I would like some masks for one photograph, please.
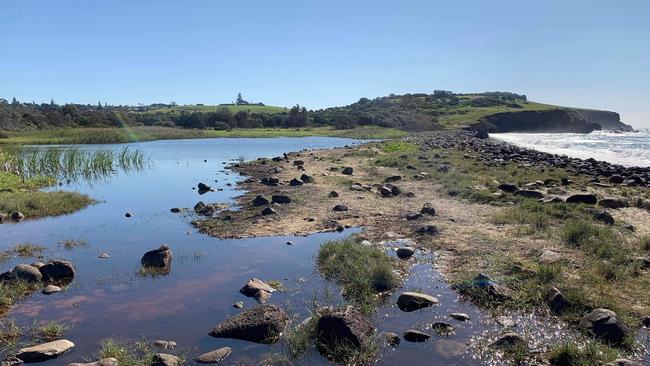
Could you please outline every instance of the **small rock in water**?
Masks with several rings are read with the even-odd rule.
[[[286,244],[289,245],[293,245],[293,242],[291,241],[287,241]]]
[[[245,340],[252,342],[269,344],[276,342],[288,323],[289,318],[285,311],[276,305],[265,304],[253,307],[225,320],[215,327],[209,334],[214,337],[219,338],[231,338]]]
[[[385,339],[388,344],[394,347],[398,346],[401,340],[397,334],[392,332],[388,332],[386,333],[385,334]]]
[[[73,342],[63,339],[54,341],[20,349],[17,354],[16,357],[27,363],[41,362],[55,358],[71,349],[75,346]]]
[[[254,297],[258,302],[262,304],[266,302],[270,297],[272,293],[276,291],[273,287],[261,280],[256,278],[252,278],[240,289],[240,293],[248,297]]]
[[[438,303],[438,299],[430,295],[414,292],[404,292],[398,297],[397,304],[402,311],[409,312],[421,309],[427,307],[431,306]]]
[[[42,281],[43,276],[39,269],[39,268],[30,265],[22,264],[17,264],[11,272],[11,275],[16,278],[30,283],[34,283]]]
[[[181,212],[181,209],[176,207],[173,208],[172,209],[171,207],[170,212],[174,213],[178,213]]]
[[[232,350],[230,347],[223,347],[203,354],[197,357],[195,360],[198,363],[202,363],[206,364],[217,363],[223,360],[231,354]]]
[[[509,349],[522,346],[525,346],[527,342],[525,340],[522,336],[513,332],[509,332],[502,335],[490,344],[490,347],[497,349]]]
[[[180,358],[176,356],[168,354],[160,353],[157,354],[153,356],[153,364],[152,362],[151,366],[181,366],[182,362]]]
[[[450,313],[449,316],[454,319],[460,321],[467,321],[470,319],[469,315],[468,315],[464,313]]]
[[[67,366],[119,366],[118,360],[114,358],[106,358],[94,362],[84,363],[72,363]]]
[[[62,291],[63,290],[59,287],[54,285],[48,285],[43,288],[42,293],[47,295]]]
[[[155,341],[154,342],[154,346],[155,346],[162,349],[174,349],[176,346],[177,345],[175,341],[157,340]]]
[[[133,216],[132,215],[130,212],[126,212],[128,213],[125,213],[125,217],[129,218]]]
[[[25,215],[23,213],[19,212],[16,212],[12,213],[11,216],[10,216],[12,220],[17,222],[22,221],[25,217]]]
[[[110,258],[110,255],[107,253],[102,253],[97,257],[101,259],[106,259]]]
[[[430,335],[420,331],[411,329],[404,332],[403,337],[406,341],[411,342],[424,342],[428,340],[431,336]]]
[[[455,328],[455,327],[450,324],[442,322],[432,323],[432,329],[434,329],[438,335],[450,335],[454,334]]]
[[[241,301],[239,301],[234,304],[233,305],[234,308],[240,309],[244,307],[244,303]]]

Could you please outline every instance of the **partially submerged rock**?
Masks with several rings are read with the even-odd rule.
[[[427,307],[431,306],[438,303],[438,299],[433,296],[416,292],[403,292],[398,298],[397,303],[398,307],[403,311],[409,312],[421,309]]]
[[[118,360],[114,358],[106,358],[94,362],[84,363],[72,363],[67,366],[119,366]]]
[[[146,252],[143,256],[141,260],[141,265],[146,268],[157,268],[166,269],[171,266],[172,256],[172,252],[168,244],[162,244],[159,248]]]
[[[56,293],[62,291],[62,288],[58,286],[52,285],[51,284],[46,286],[45,286],[42,291],[42,293],[48,295]]]
[[[209,334],[214,337],[219,338],[231,338],[244,340],[259,343],[272,343],[276,342],[279,336],[284,330],[289,320],[289,318],[285,311],[276,305],[267,304],[258,305],[244,311],[239,314],[225,320],[214,328]]]
[[[43,276],[39,269],[33,266],[25,264],[17,264],[11,272],[11,273],[15,278],[31,283],[36,283],[42,280]]]
[[[241,293],[248,297],[253,297],[260,303],[265,303],[270,297],[273,292],[276,291],[273,287],[261,280],[256,278],[251,278],[240,290]]]
[[[77,272],[71,262],[62,260],[52,260],[48,262],[48,263],[38,269],[42,275],[43,282],[50,283],[64,283],[72,281]]]
[[[400,344],[401,340],[397,334],[392,332],[388,332],[384,334],[386,342],[386,343],[394,347],[398,346]]]
[[[417,330],[411,329],[406,331],[405,331],[403,335],[404,340],[408,341],[409,342],[424,342],[431,338],[432,337],[428,334]]]
[[[467,321],[470,319],[469,315],[468,315],[464,313],[450,313],[449,316],[454,319],[458,321]]]
[[[150,366],[181,366],[182,364],[182,360],[178,357],[173,355],[161,353],[158,353],[153,356],[153,362]]]
[[[37,362],[41,362],[55,358],[75,347],[74,343],[64,339],[62,339],[33,346],[20,349],[17,354],[16,357],[27,363]]]
[[[233,350],[229,347],[221,347],[223,348],[216,349],[212,351],[205,353],[195,358],[196,363],[209,364],[216,363],[220,362],[230,355]]]
[[[316,327],[316,333],[318,336],[319,344],[323,345],[325,350],[332,350],[342,345],[359,349],[363,349],[369,345],[374,332],[374,328],[368,319],[354,307],[350,306],[345,308],[335,309],[322,309]]]

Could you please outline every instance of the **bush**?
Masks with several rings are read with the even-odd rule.
[[[8,139],[9,137],[9,135],[5,132],[0,131],[0,139]]]

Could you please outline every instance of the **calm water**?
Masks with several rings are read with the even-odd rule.
[[[144,150],[152,159],[151,168],[139,172],[121,173],[102,182],[78,182],[62,188],[88,194],[100,202],[74,214],[67,216],[0,225],[0,251],[19,243],[29,242],[48,246],[43,258],[61,258],[73,260],[78,274],[67,291],[49,296],[34,293],[6,315],[24,326],[53,319],[70,325],[65,337],[77,345],[72,351],[45,365],[61,365],[90,358],[97,352],[103,339],[112,338],[125,342],[152,339],[175,340],[179,349],[193,356],[224,346],[232,346],[233,352],[226,365],[243,358],[256,363],[270,354],[282,352],[282,344],[260,345],[242,341],[211,338],[207,332],[226,317],[239,311],[231,306],[241,300],[248,308],[256,303],[237,291],[251,277],[281,280],[289,291],[273,294],[269,302],[281,305],[300,322],[308,315],[314,301],[323,304],[342,303],[337,286],[322,279],[313,269],[314,257],[323,241],[345,237],[359,229],[301,237],[278,237],[232,240],[221,240],[199,234],[190,224],[193,214],[170,214],[170,207],[192,207],[199,199],[208,202],[229,202],[240,193],[233,188],[240,176],[225,170],[225,165],[239,159],[247,160],[280,155],[284,152],[341,146],[358,142],[350,139],[311,137],[307,138],[178,140],[131,144]],[[377,312],[374,321],[380,331],[402,332],[411,328],[420,328],[433,335],[430,324],[437,321],[449,322],[457,327],[456,334],[448,337],[433,337],[431,341],[417,344],[404,342],[396,349],[383,348],[379,364],[448,365],[500,364],[499,360],[488,357],[477,359],[484,351],[485,340],[498,332],[499,327],[482,312],[469,304],[462,303],[434,269],[435,257],[430,254],[421,254],[422,263],[413,265],[402,289],[430,293],[440,298],[440,305],[410,313],[401,312],[394,304],[399,291]],[[167,242],[174,252],[171,275],[145,279],[137,275],[142,254]],[[519,331],[538,339],[562,339],[568,333],[561,326],[533,318],[524,320],[531,327],[521,327]],[[69,251],[56,244],[68,239],[86,240],[90,246]],[[200,181],[224,190],[200,196],[193,188]],[[449,319],[449,312],[466,312],[472,317],[471,321],[462,323]],[[307,358],[299,360],[297,364],[328,364],[313,351]],[[0,271],[10,270],[16,264],[35,260],[18,258],[0,265]],[[102,145],[101,148],[120,149],[123,145]],[[108,252],[111,259],[99,259],[98,254]],[[124,212],[131,212],[133,217],[125,219]],[[98,146],[83,146],[95,150]],[[289,239],[295,244],[285,245]]]
[[[589,134],[521,133],[489,134],[491,137],[524,147],[550,153],[585,159],[592,158],[626,166],[650,166],[650,129],[643,129],[638,132],[615,133],[607,131],[596,131]]]

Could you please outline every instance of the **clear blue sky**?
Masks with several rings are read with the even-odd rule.
[[[425,92],[441,89],[463,92],[495,90],[525,93],[532,100],[557,104],[615,110],[634,126],[650,126],[650,0],[600,0],[488,1],[378,0],[206,1],[120,0],[108,1],[68,0],[46,1],[22,0],[3,2],[0,12],[0,98],[42,102],[53,98],[58,102],[126,104],[165,102],[212,104],[231,101],[240,90],[248,100],[286,106],[298,103],[313,108],[347,104],[364,97],[384,96],[390,93]]]

